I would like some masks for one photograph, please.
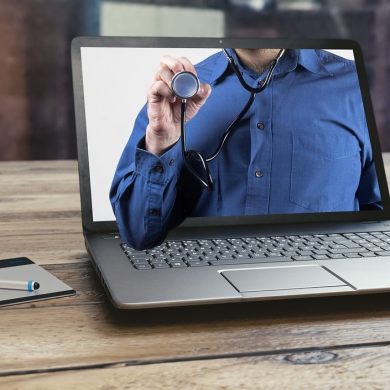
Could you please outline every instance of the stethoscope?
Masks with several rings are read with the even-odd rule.
[[[186,106],[187,100],[191,98],[198,92],[200,84],[198,77],[191,72],[183,71],[175,74],[171,83],[171,88],[174,95],[181,99],[181,143],[182,155],[184,163],[189,172],[205,187],[210,191],[213,189],[213,181],[209,170],[208,163],[216,158],[220,153],[226,141],[237,125],[248,111],[252,105],[256,95],[264,90],[270,82],[274,71],[280,59],[286,50],[281,48],[276,58],[272,62],[267,73],[266,77],[259,87],[251,87],[244,79],[234,59],[226,49],[223,49],[231,68],[235,73],[244,89],[251,93],[249,98],[241,111],[228,127],[221,139],[214,153],[209,157],[205,158],[198,151],[186,149],[186,134],[185,130],[186,114]],[[193,160],[200,164],[204,172],[204,179],[192,165]]]

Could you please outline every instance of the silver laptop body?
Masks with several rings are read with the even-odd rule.
[[[113,304],[120,309],[129,309],[222,303],[255,300],[276,299],[383,292],[390,290],[390,257],[386,247],[390,241],[390,211],[389,196],[361,52],[357,43],[345,40],[227,39],[95,37],[79,37],[72,41],[72,60],[82,216],[85,243],[95,269]],[[143,78],[152,78],[151,74],[143,75],[143,69],[132,67],[136,57],[145,56],[145,67],[157,65],[162,51],[176,56],[182,48],[186,55],[193,50],[197,61],[225,48],[275,48],[332,50],[338,55],[351,52],[356,65],[381,198],[382,209],[353,211],[296,213],[250,216],[216,216],[187,218],[181,225],[170,231],[165,242],[153,252],[137,252],[122,243],[109,200],[110,185],[121,153],[130,135],[137,113],[146,101],[146,92],[142,87]],[[235,248],[238,242],[244,256],[235,255],[227,261],[222,257],[210,262],[206,256],[195,267],[185,259],[173,257],[166,268],[155,268],[147,255],[154,259],[159,249],[165,254],[170,247],[188,248],[199,245],[199,255],[215,254],[219,247]],[[295,255],[279,256],[285,245],[296,247]],[[147,268],[137,268],[136,258],[146,259]],[[177,268],[173,265],[176,260],[186,265]],[[257,252],[266,253],[264,257],[256,257]]]

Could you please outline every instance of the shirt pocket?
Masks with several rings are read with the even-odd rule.
[[[361,171],[360,148],[358,141],[352,133],[336,131],[332,131],[328,129],[313,129],[313,132],[297,132],[292,134],[292,157],[290,191],[290,201],[308,210],[317,212],[336,211],[353,211],[356,207],[356,192],[359,185]]]

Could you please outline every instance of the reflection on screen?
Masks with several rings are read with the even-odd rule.
[[[227,49],[237,66],[237,73],[229,63],[226,54],[219,49],[109,48],[82,48],[82,67],[94,222],[115,219],[110,202],[109,192],[112,185],[111,202],[125,202],[140,219],[144,210],[154,210],[150,217],[178,220],[186,217],[258,215],[353,211],[382,209],[381,199],[353,53],[349,50],[285,50],[264,89],[272,59],[279,53],[279,49]],[[183,159],[182,142],[178,141],[182,99],[166,95],[173,75],[181,71],[192,71],[199,78],[200,88],[196,96],[186,100],[185,146],[190,164]],[[171,144],[158,143],[156,123],[172,138]],[[148,135],[157,140],[146,145],[143,139],[148,125],[156,130]],[[199,178],[207,182],[208,174],[212,183],[212,190],[207,189]],[[249,105],[250,87],[257,91]],[[147,95],[152,104],[147,111]],[[247,111],[239,117],[245,106]],[[159,157],[152,153],[158,150]]]

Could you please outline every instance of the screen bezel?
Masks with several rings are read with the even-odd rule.
[[[81,53],[81,47],[127,47],[156,48],[160,47],[173,48],[221,48],[225,47],[256,48],[318,49],[336,49],[353,50],[371,143],[383,206],[383,210],[340,212],[311,213],[224,217],[200,217],[188,218],[174,230],[203,227],[244,226],[279,224],[289,224],[323,222],[346,222],[384,220],[389,219],[390,213],[390,200],[378,135],[368,86],[368,82],[361,49],[357,42],[350,40],[328,39],[293,39],[271,38],[179,38],[161,37],[157,38],[147,37],[78,37],[73,39],[71,48],[76,127],[82,221],[84,230],[95,232],[117,232],[117,226],[115,221],[93,221],[87,137],[82,74]]]

